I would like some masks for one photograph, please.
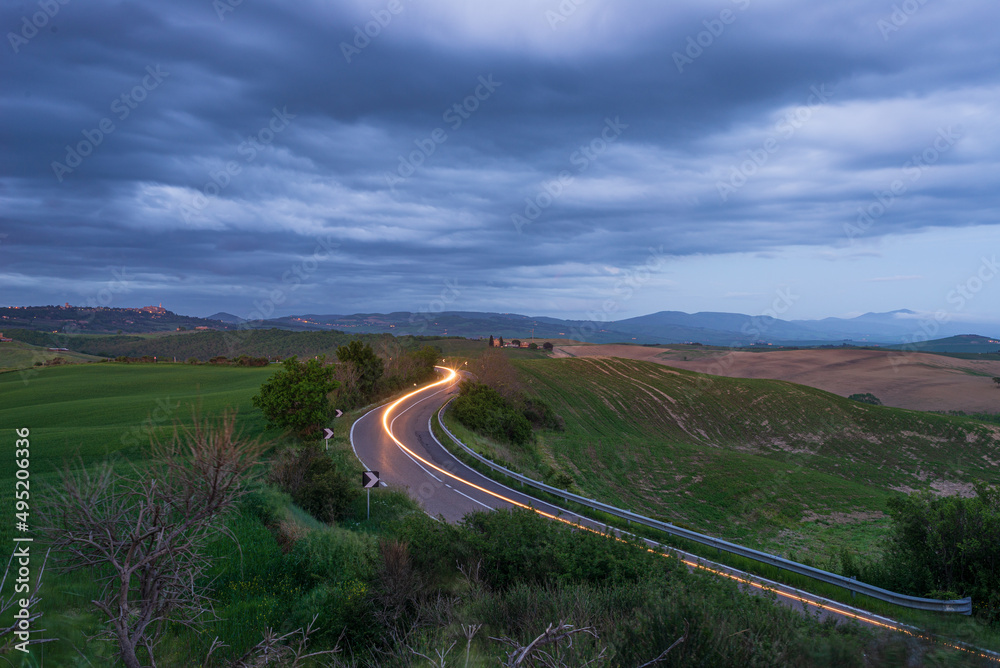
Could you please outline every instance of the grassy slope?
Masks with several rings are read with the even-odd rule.
[[[36,362],[45,362],[60,356],[71,363],[95,361],[102,358],[70,351],[49,351],[47,347],[31,345],[20,341],[0,342],[0,372],[4,371],[31,368]]]
[[[860,551],[876,550],[887,520],[880,515],[894,487],[927,488],[933,482],[967,483],[975,479],[1000,481],[994,462],[1000,460],[1000,437],[995,429],[963,419],[861,404],[812,388],[779,381],[708,377],[649,363],[618,359],[562,359],[517,362],[530,391],[549,401],[566,420],[566,432],[543,432],[536,452],[529,455],[497,447],[499,456],[527,469],[542,462],[572,475],[578,488],[590,496],[749,545],[821,561],[844,545]]]
[[[54,469],[78,454],[87,465],[111,457],[127,456],[131,462],[141,461],[148,438],[144,426],[165,434],[175,420],[189,422],[191,406],[200,403],[205,415],[216,415],[228,406],[239,410],[239,425],[250,438],[263,431],[263,417],[251,409],[250,398],[274,369],[217,367],[162,364],[154,365],[110,363],[43,368],[23,380],[19,372],[0,374],[0,422],[7,460],[0,464],[0,508],[13,515],[14,467],[13,463],[14,429],[30,428],[32,509],[38,505],[44,487],[57,479]],[[97,617],[84,602],[94,595],[92,579],[84,573],[58,575],[49,569],[45,575],[42,606],[45,612],[41,626],[61,641],[45,647],[45,656],[56,665],[71,665],[77,655],[71,646],[86,647],[92,659],[111,660],[103,643],[88,643],[81,632],[94,630]],[[10,545],[13,520],[0,524],[0,543]],[[175,407],[162,421],[148,422],[160,406]]]
[[[191,407],[199,404],[206,415],[217,414],[227,407],[236,408],[241,416],[238,422],[249,437],[259,434],[264,428],[263,417],[251,409],[250,398],[273,370],[269,368],[200,367],[180,365],[125,365],[109,363],[44,368],[24,380],[19,373],[0,374],[0,422],[7,447],[13,448],[14,429],[30,428],[31,458],[30,469],[34,488],[54,479],[54,471],[67,460],[80,456],[86,464],[121,454],[134,461],[142,458],[150,433],[165,434],[175,420],[190,421]],[[0,465],[0,508],[12,508],[14,465],[9,460]],[[0,525],[0,541],[7,540],[11,531],[10,522]]]

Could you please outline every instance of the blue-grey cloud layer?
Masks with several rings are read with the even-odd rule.
[[[115,302],[162,301],[176,310],[204,314],[221,308],[244,313],[271,297],[279,313],[413,309],[439,295],[448,279],[462,285],[460,308],[565,312],[607,287],[607,276],[646,263],[651,247],[668,256],[761,251],[794,245],[840,247],[927,228],[994,224],[999,210],[1000,7],[991,2],[847,2],[831,5],[753,0],[706,3],[520,1],[488,6],[463,2],[239,2],[200,0],[162,3],[53,1],[6,3],[0,11],[5,30],[0,165],[0,279],[5,303],[91,302],[121,266],[133,276]],[[718,296],[742,289],[736,276]]]

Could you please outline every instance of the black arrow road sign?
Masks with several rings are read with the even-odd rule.
[[[342,410],[338,409],[336,409],[336,413],[335,417],[338,418],[342,416],[343,412]]]
[[[378,486],[380,481],[378,471],[363,471],[362,482],[364,488],[369,489]]]
[[[334,432],[333,430],[329,428],[325,428],[325,431],[324,440],[328,440],[334,436]]]

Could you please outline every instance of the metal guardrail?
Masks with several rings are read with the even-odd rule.
[[[495,470],[533,488],[541,490],[567,500],[643,525],[723,551],[767,564],[823,582],[844,588],[854,593],[860,593],[887,602],[913,609],[941,612],[949,612],[971,615],[972,609],[971,597],[955,600],[944,601],[900,594],[849,578],[773,555],[745,547],[664,522],[656,520],[591,499],[586,498],[542,483],[510,470],[487,459],[466,445],[445,426],[442,417],[444,411],[450,403],[450,400],[438,411],[438,422],[447,435],[472,457]]]

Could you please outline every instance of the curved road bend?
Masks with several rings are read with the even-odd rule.
[[[457,522],[469,512],[492,509],[530,506],[544,514],[584,524],[585,519],[504,486],[468,467],[444,449],[430,432],[430,421],[443,404],[456,393],[459,377],[448,370],[445,380],[417,390],[397,402],[376,408],[355,422],[351,430],[351,442],[356,455],[369,470],[377,471],[384,484],[407,489],[410,495],[433,517],[443,516],[448,522]],[[383,427],[386,411],[391,411],[386,421],[392,432],[403,443],[402,448]],[[595,528],[602,528],[600,524],[586,521]]]
[[[374,409],[355,422],[351,430],[350,439],[356,455],[369,470],[379,471],[382,484],[403,488],[433,517],[442,516],[447,522],[457,522],[469,512],[518,506],[531,508],[543,515],[576,526],[600,531],[607,529],[604,525],[534,498],[500,484],[465,465],[445,449],[430,432],[430,422],[444,403],[457,393],[458,373],[438,367],[446,373],[444,379],[422,387],[394,402]],[[842,621],[853,620],[866,624],[914,635],[916,630],[889,619],[756,576],[749,582],[740,576],[740,571],[690,555],[682,557],[689,568],[702,568],[741,582],[741,588],[756,593],[765,587],[778,593],[778,602],[800,610],[806,605],[823,618],[834,617]],[[659,546],[654,541],[646,541],[652,546]]]

